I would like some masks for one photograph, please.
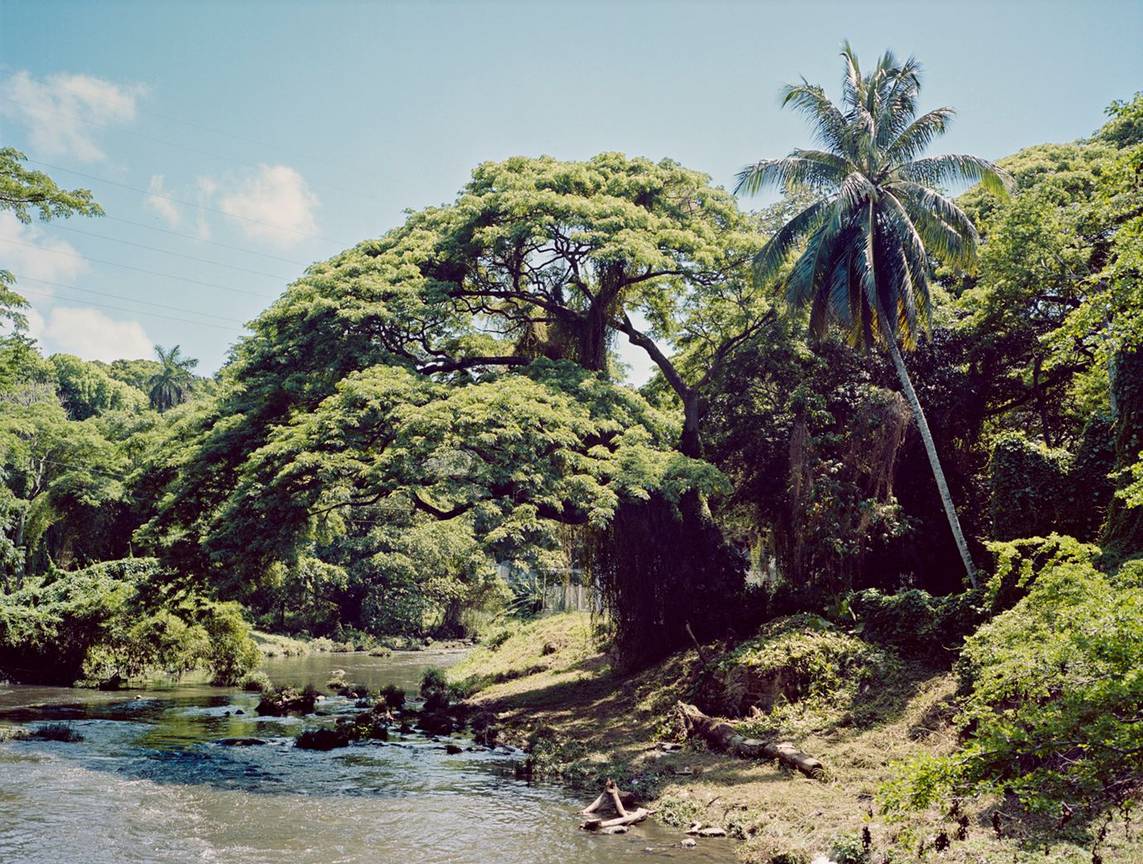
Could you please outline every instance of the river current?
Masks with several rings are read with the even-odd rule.
[[[449,755],[442,744],[417,734],[325,752],[296,749],[292,739],[302,729],[332,723],[338,714],[355,710],[352,702],[335,696],[319,704],[317,717],[256,717],[257,695],[198,683],[113,693],[67,688],[0,686],[0,723],[34,725],[65,721],[84,737],[81,742],[14,741],[0,744],[0,864],[184,864],[210,862],[253,864],[500,864],[602,864],[606,862],[673,860],[710,864],[734,860],[728,841],[701,840],[697,848],[682,848],[682,834],[651,823],[635,826],[627,835],[593,836],[579,830],[578,810],[585,804],[556,786],[515,780],[513,769],[519,754],[478,749]],[[323,685],[334,668],[346,671],[346,679],[376,688],[391,682],[414,692],[424,669],[457,661],[459,652],[400,652],[384,659],[357,653],[268,659],[263,667],[276,685]],[[255,737],[268,742],[258,746],[225,746],[222,739]]]

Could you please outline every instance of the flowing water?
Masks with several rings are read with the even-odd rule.
[[[15,741],[0,744],[0,863],[7,864],[115,864],[135,862],[241,862],[245,864],[343,864],[405,862],[424,864],[493,864],[497,862],[549,862],[553,864],[669,860],[710,863],[734,860],[727,840],[700,840],[698,848],[681,848],[682,834],[647,822],[625,835],[593,836],[578,829],[578,810],[584,803],[554,786],[521,782],[512,775],[517,754],[481,749],[449,756],[440,744],[418,734],[326,752],[298,750],[292,740],[301,729],[331,722],[337,714],[354,710],[351,702],[336,697],[320,702],[316,718],[260,718],[254,715],[257,695],[204,685],[184,684],[164,689],[112,693],[64,688],[0,686],[0,723],[69,722],[84,738],[78,743]],[[377,687],[392,682],[413,692],[425,667],[449,665],[460,654],[425,651],[378,658],[358,653],[269,659],[264,668],[277,685],[324,684],[333,668],[344,669],[349,680]],[[224,746],[221,738],[256,737],[268,742],[259,746]]]

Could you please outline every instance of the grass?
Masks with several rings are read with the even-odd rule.
[[[498,714],[504,741],[531,748],[537,768],[582,791],[586,803],[608,776],[639,793],[668,825],[683,827],[693,821],[722,826],[738,840],[741,860],[755,864],[807,864],[815,855],[831,855],[836,862],[975,864],[998,862],[1021,864],[1090,864],[1093,838],[1081,831],[1065,837],[1054,832],[1053,820],[1035,819],[1002,799],[963,802],[956,813],[931,810],[890,821],[877,805],[878,788],[896,776],[898,763],[922,753],[949,752],[957,742],[950,722],[956,683],[952,676],[915,664],[891,662],[860,686],[821,692],[771,715],[738,721],[743,732],[779,733],[827,765],[827,780],[817,782],[767,763],[732,759],[689,741],[681,751],[663,752],[657,742],[680,737],[671,712],[677,700],[693,701],[702,666],[695,651],[682,652],[635,676],[614,676],[606,656],[595,647],[588,615],[567,613],[520,625],[450,670],[450,680],[467,682],[476,691],[471,701]],[[1143,859],[1143,841],[1119,822],[1099,851],[1105,864]],[[1001,812],[1001,836],[997,836],[991,817]],[[867,829],[871,849],[864,850],[862,829]],[[936,851],[946,838],[948,849]]]

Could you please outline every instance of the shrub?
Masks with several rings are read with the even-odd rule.
[[[194,668],[207,668],[216,684],[232,684],[257,665],[261,657],[237,603],[219,603],[191,594],[176,602],[167,601],[156,578],[163,573],[154,559],[126,559],[98,564],[78,571],[55,571],[27,583],[20,591],[0,596],[0,669],[17,681],[70,685],[81,678],[97,681],[113,681],[160,672],[179,675]]]
[[[380,697],[383,702],[388,708],[396,710],[402,708],[406,700],[406,695],[403,689],[393,684],[388,684],[380,692]]]
[[[270,692],[273,688],[272,682],[266,673],[260,670],[255,670],[247,673],[240,681],[239,685],[244,691],[261,693]]]
[[[1100,549],[1094,545],[1082,543],[1072,537],[1053,533],[1046,538],[1034,537],[1004,542],[992,542],[985,544],[996,557],[995,572],[986,585],[985,599],[994,615],[1011,608],[1025,595],[1044,570],[1066,563],[1089,564],[1095,561],[1100,554]]]
[[[1066,450],[1049,448],[1027,439],[1021,433],[1011,432],[1000,436],[994,445],[989,468],[990,510],[993,537],[1002,540],[1046,534],[1060,527],[1063,512],[1069,509],[1069,476],[1072,466],[1072,455]]]
[[[423,674],[420,686],[420,694],[425,701],[424,710],[430,713],[442,710],[448,707],[450,702],[450,695],[448,682],[444,670],[434,667],[429,667]]]
[[[67,743],[76,743],[84,740],[82,735],[75,730],[71,724],[63,723],[49,723],[37,727],[29,732],[27,737],[34,740],[53,741]]]
[[[207,601],[200,606],[199,619],[209,638],[208,648],[204,659],[212,675],[212,683],[223,685],[233,684],[258,665],[261,658],[252,636],[252,629],[243,617],[241,608],[236,602],[219,602]]]
[[[698,700],[707,711],[728,716],[741,716],[756,706],[768,713],[781,704],[795,703],[811,697],[827,698],[846,690],[856,690],[860,685],[892,673],[900,664],[888,652],[839,631],[827,621],[815,615],[799,614],[775,620],[763,628],[758,637],[743,643],[721,658],[705,672],[699,686]]]
[[[966,636],[975,630],[984,619],[983,591],[971,591],[960,594],[938,597],[917,589],[910,589],[894,595],[885,595],[875,589],[868,589],[857,593],[851,599],[850,608],[862,623],[862,636],[866,640],[895,648],[907,657],[918,658],[942,665],[951,664]]]
[[[958,753],[943,757],[923,757],[906,768],[901,778],[882,791],[888,807],[924,807],[947,795],[989,791],[1015,794],[1030,810],[1058,812],[1063,803],[1093,815],[1105,806],[1122,804],[1138,793],[1143,772],[1143,750],[1140,746],[1140,707],[1143,703],[1143,588],[1134,569],[1111,579],[1083,560],[1059,560],[1041,570],[1024,598],[967,639],[959,668],[967,690],[957,722],[965,739]]]

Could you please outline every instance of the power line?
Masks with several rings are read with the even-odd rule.
[[[160,198],[176,203],[213,212],[246,222],[283,231],[301,237],[310,236],[305,232],[289,228],[279,223],[273,223],[242,216],[222,209],[156,192],[140,187],[104,178],[98,176],[29,158],[25,161],[56,171],[61,171],[105,184],[134,191],[148,196]],[[348,247],[354,245],[318,233],[317,236],[333,240]]]
[[[300,261],[228,244],[201,237],[197,235],[130,220],[108,214],[104,214],[101,219],[116,221],[125,224],[192,240],[230,250],[283,262],[304,268],[310,265],[306,262]]]
[[[167,310],[192,314],[241,325],[245,322],[233,318],[200,312],[196,310],[142,300],[128,296],[113,294],[52,281],[15,273],[14,275],[18,282],[22,280],[35,282],[60,288],[88,293],[96,295],[155,307]],[[24,289],[18,286],[17,292]]]
[[[278,275],[213,260],[176,252],[140,243],[85,231],[67,226],[56,224],[55,229],[69,231],[86,236],[132,246],[180,258],[221,267],[286,282],[290,282],[290,277]]]
[[[262,297],[268,297],[273,296],[263,292],[259,292],[211,283],[187,277],[164,273],[134,266],[91,257],[77,252],[53,249],[0,237],[1,242],[27,247],[42,252],[79,258],[94,263],[104,264],[159,277],[172,279],[211,288]]]
[[[123,312],[131,314],[176,321],[194,326],[206,327],[238,333],[242,332],[242,328],[219,325],[201,321],[196,321],[184,318],[105,304],[96,303],[77,298],[60,297],[51,292],[37,291],[33,289],[21,289],[23,292],[48,298],[62,299],[82,303],[86,306]]]
[[[261,167],[258,163],[231,156],[220,154],[190,145],[153,136],[147,133],[129,129],[118,129],[119,134],[126,134],[207,157],[221,162],[255,168]],[[349,194],[381,204],[381,198],[354,189],[338,186],[321,181],[306,180],[311,185],[344,194]],[[76,117],[79,122],[101,129],[97,122]],[[253,142],[281,151],[280,145],[263,142]],[[294,156],[303,156],[308,159],[316,159],[316,157],[295,153]],[[213,133],[233,138],[218,130]]]

